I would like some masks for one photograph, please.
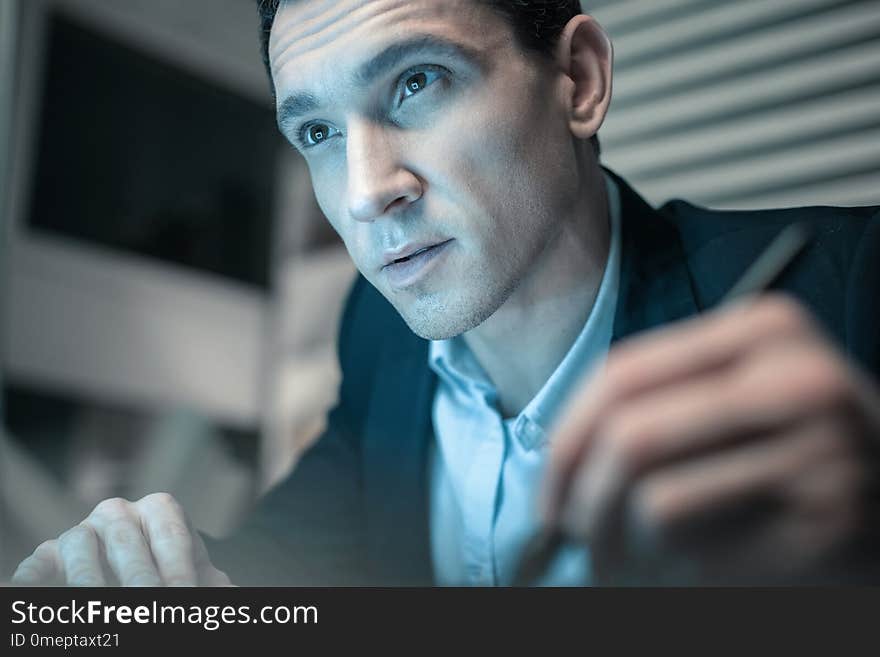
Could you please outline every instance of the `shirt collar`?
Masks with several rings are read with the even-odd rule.
[[[524,449],[531,450],[545,445],[548,431],[573,387],[592,366],[607,352],[612,337],[619,285],[621,249],[620,191],[614,180],[606,172],[605,177],[609,208],[610,236],[609,252],[602,280],[592,308],[583,328],[567,353],[545,384],[518,416],[507,421],[512,432]],[[429,366],[450,385],[467,389],[471,394],[483,398],[491,407],[497,400],[497,390],[460,335],[446,340],[431,341],[429,351]]]

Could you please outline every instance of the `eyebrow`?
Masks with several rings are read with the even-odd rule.
[[[460,43],[448,40],[439,36],[426,34],[412,37],[403,41],[391,44],[359,67],[354,77],[355,84],[359,86],[366,86],[395,66],[401,60],[411,55],[423,52],[454,58],[464,59],[480,63],[483,59],[477,51]]]
[[[391,44],[362,64],[355,72],[352,78],[353,85],[363,88],[368,86],[405,58],[420,53],[427,53],[452,58],[464,59],[485,68],[485,59],[480,52],[462,44],[434,35],[425,34],[416,36]],[[290,93],[280,104],[277,113],[277,122],[282,131],[295,119],[319,109],[323,106],[316,94],[304,91]]]

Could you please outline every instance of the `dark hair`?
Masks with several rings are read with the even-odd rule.
[[[580,0],[478,0],[503,16],[510,22],[519,45],[525,49],[542,56],[551,57],[564,27],[573,16],[581,13]],[[271,80],[268,51],[269,36],[275,16],[281,0],[256,0],[260,18],[260,39],[262,56]],[[595,134],[590,140],[597,156],[601,153],[598,138]]]

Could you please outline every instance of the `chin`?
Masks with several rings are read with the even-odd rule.
[[[434,294],[422,296],[404,308],[397,307],[397,311],[413,333],[426,340],[442,340],[452,338],[479,326],[496,311],[503,301],[495,301],[484,296],[472,299],[457,298],[453,299],[443,299]]]

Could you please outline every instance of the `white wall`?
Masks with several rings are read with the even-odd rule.
[[[155,409],[184,406],[230,426],[257,427],[261,417],[269,296],[246,286],[151,260],[29,231],[25,225],[37,134],[47,12],[58,8],[81,22],[125,42],[131,47],[271,107],[271,101],[257,41],[258,20],[253,3],[242,0],[124,0],[31,0],[21,3],[19,89],[16,93],[11,201],[3,223],[9,246],[3,292],[2,364],[9,381],[132,408]]]

